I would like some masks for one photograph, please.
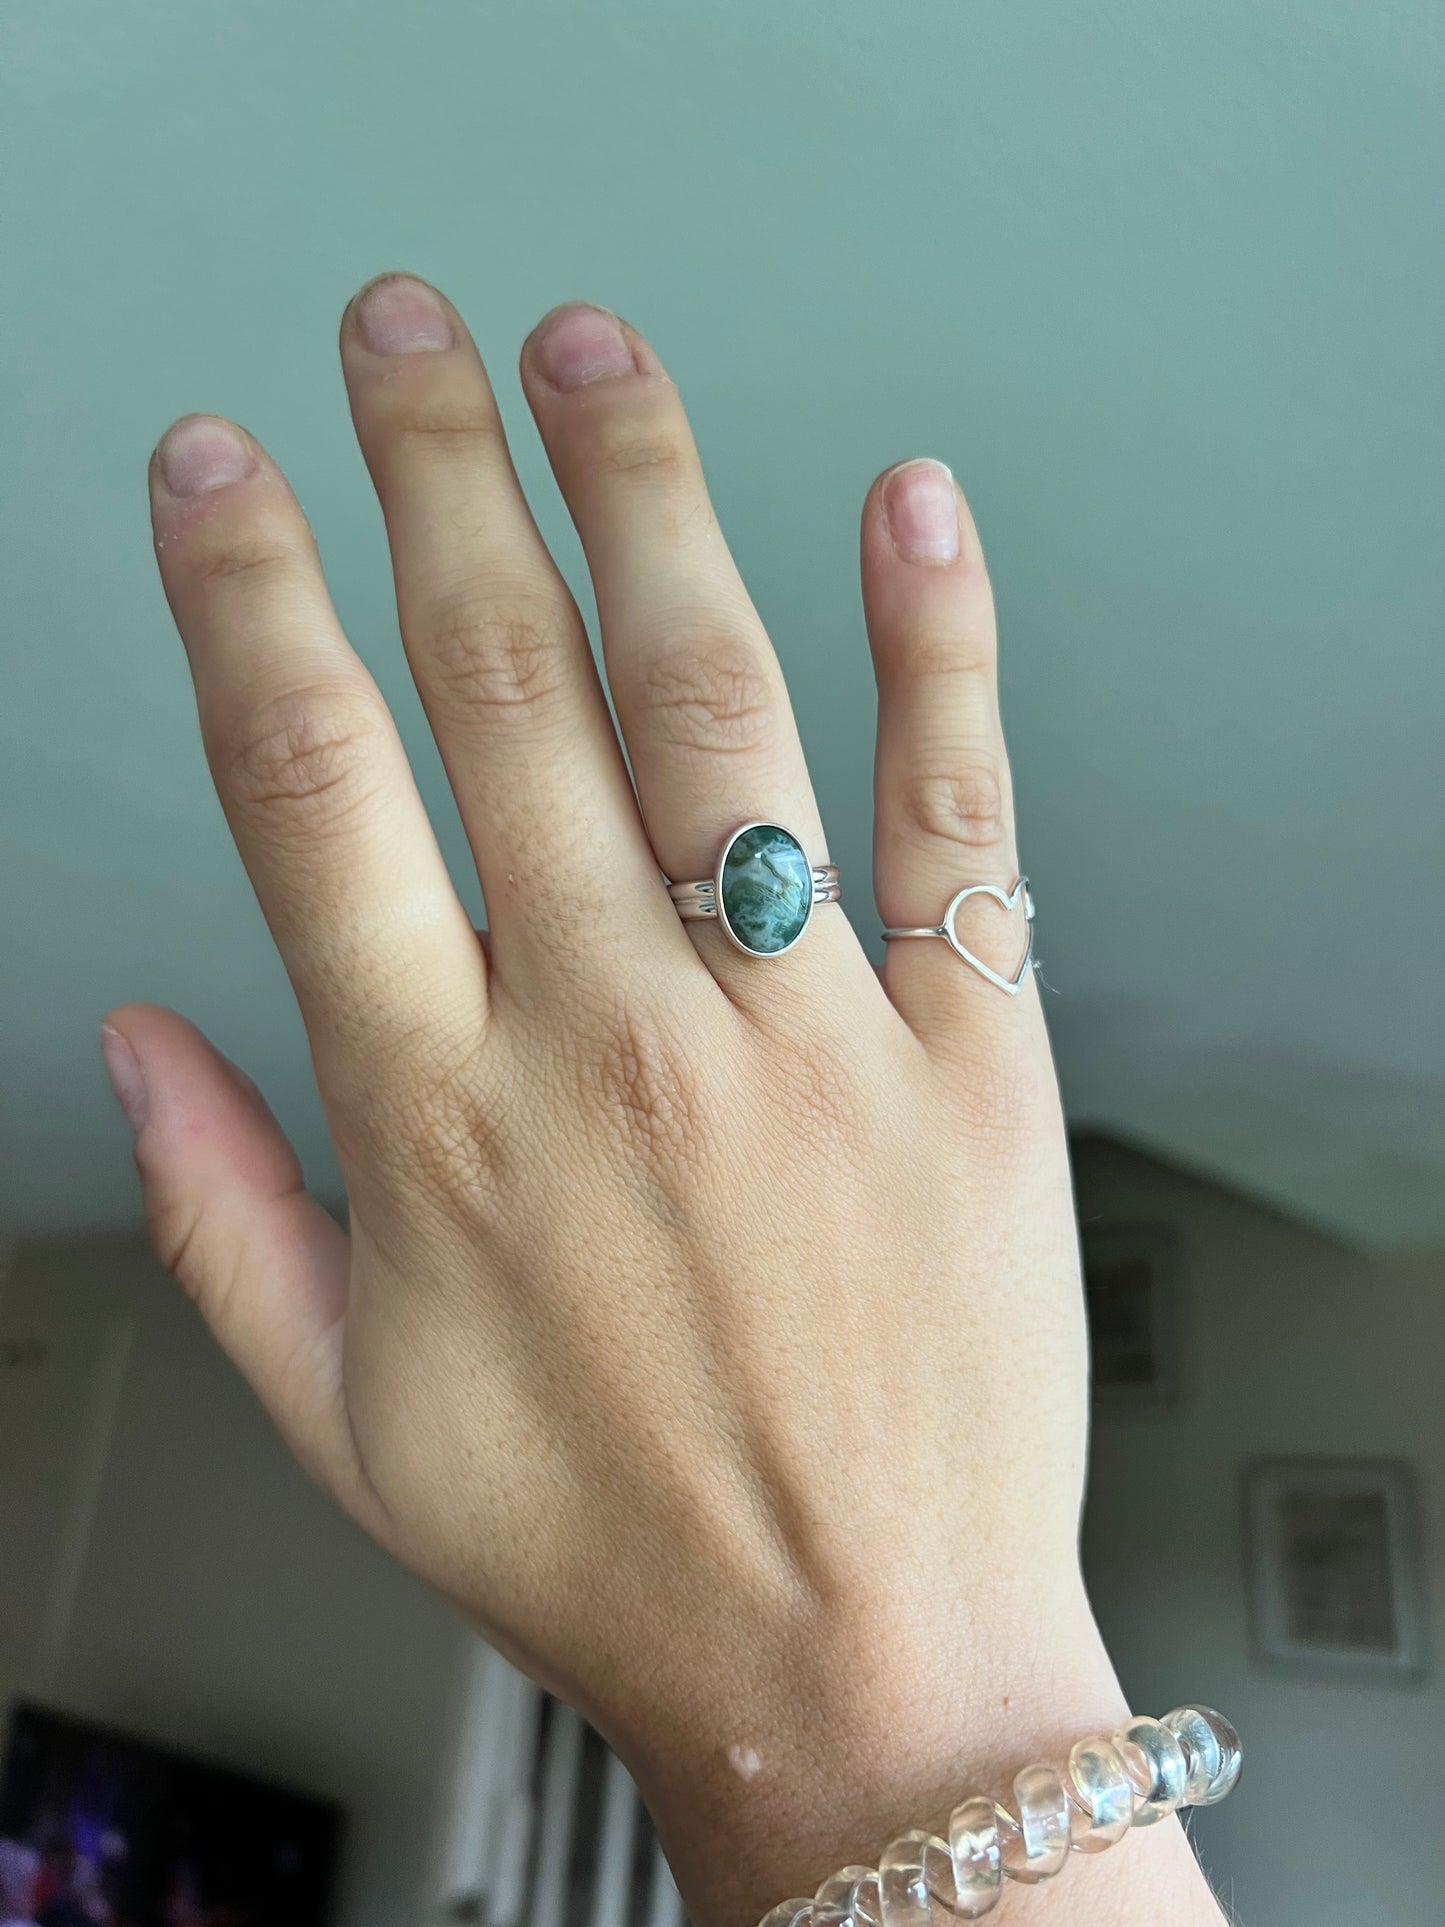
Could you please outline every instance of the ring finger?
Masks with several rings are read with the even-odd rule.
[[[879,692],[875,827],[875,895],[886,927],[938,926],[952,897],[971,884],[1010,894],[1018,873],[1012,789],[997,699],[994,604],[976,529],[949,470],[941,463],[915,459],[886,470],[869,493],[863,514],[861,552],[864,605]],[[1016,1036],[1041,1034],[1037,993],[1026,970],[1016,998],[1007,996],[940,939],[890,941],[884,969],[884,986],[916,1033],[939,1048],[975,1049],[981,1031],[994,1043],[1004,1025]],[[991,896],[966,903],[956,927],[960,941],[996,975],[1014,981],[1028,950],[1028,924],[1022,900],[1009,912]]]

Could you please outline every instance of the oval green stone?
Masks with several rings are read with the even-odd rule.
[[[747,829],[735,838],[725,854],[720,881],[720,912],[738,941],[755,954],[773,954],[788,947],[798,937],[807,922],[812,905],[813,890],[811,865],[799,841],[780,826],[765,824]]]

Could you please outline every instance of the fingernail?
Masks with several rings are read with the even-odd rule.
[[[899,464],[884,485],[884,507],[891,534],[899,550],[910,560],[954,560],[959,550],[958,508],[953,475],[946,465],[926,457]]]
[[[384,355],[447,349],[453,345],[451,321],[439,297],[430,286],[410,276],[389,276],[364,289],[358,300],[357,317],[363,341],[372,352]]]
[[[183,419],[169,428],[158,447],[161,472],[170,494],[181,498],[195,496],[245,478],[254,468],[254,458],[248,442],[233,425],[218,418],[197,416]]]
[[[145,1082],[139,1060],[133,1048],[121,1033],[107,1025],[101,1025],[100,1041],[104,1065],[113,1092],[134,1133],[138,1135],[145,1125],[148,1113],[148,1100]]]
[[[598,377],[636,372],[633,355],[618,319],[606,311],[585,304],[563,307],[543,320],[536,346],[537,363],[545,377],[560,390],[571,391]]]

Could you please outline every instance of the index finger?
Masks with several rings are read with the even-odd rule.
[[[333,1077],[364,1087],[402,1051],[416,1053],[418,1008],[434,1022],[438,1047],[478,1037],[486,1010],[485,964],[436,843],[392,718],[375,684],[346,640],[330,602],[309,524],[279,470],[248,433],[216,416],[190,416],[172,425],[151,459],[150,488],[155,545],[162,581],[192,668],[203,740],[221,805],[298,997],[314,1050]]]

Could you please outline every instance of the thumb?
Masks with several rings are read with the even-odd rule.
[[[319,1203],[306,1194],[297,1156],[254,1085],[186,1019],[161,1006],[133,1003],[110,1011],[101,1026],[101,1049],[112,1088],[135,1133],[135,1154],[151,1241],[162,1264],[192,1296],[219,1344],[246,1377],[308,1473],[365,1524],[378,1505],[359,1463],[347,1413],[342,1372],[342,1338],[348,1295],[350,1240]]]

